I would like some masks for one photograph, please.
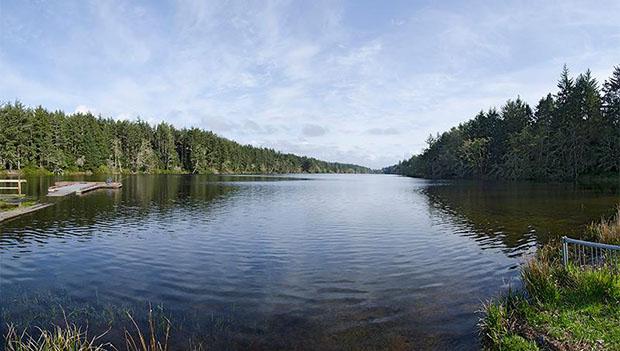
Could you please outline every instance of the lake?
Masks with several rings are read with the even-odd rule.
[[[578,236],[586,224],[612,212],[620,199],[619,187],[590,187],[558,184],[432,181],[387,175],[202,176],[181,175],[143,176],[122,177],[123,187],[55,200],[56,205],[0,225],[0,324],[47,326],[67,320],[89,326],[91,334],[110,329],[102,339],[118,342],[128,325],[127,312],[143,325],[150,305],[157,322],[168,318],[172,324],[171,346],[175,349],[201,345],[207,349],[323,349],[332,350],[385,349],[474,350],[479,348],[476,325],[481,302],[519,284],[517,267],[539,244],[564,235]],[[27,192],[34,196],[43,196],[53,177],[28,178]]]

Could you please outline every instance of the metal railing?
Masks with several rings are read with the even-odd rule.
[[[602,266],[612,266],[620,264],[620,246],[616,245],[605,244],[586,241],[569,238],[564,236],[562,239],[562,249],[563,263],[565,267],[571,262],[580,267],[587,266],[599,267]]]

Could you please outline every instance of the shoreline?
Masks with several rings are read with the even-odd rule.
[[[297,172],[263,172],[259,173],[253,172],[224,172],[202,173],[195,173],[184,171],[174,171],[160,170],[153,172],[104,172],[82,171],[70,171],[59,174],[54,173],[45,169],[38,169],[35,171],[24,171],[8,170],[0,171],[0,176],[17,177],[46,176],[78,176],[127,175],[220,175],[224,176],[247,175],[275,175],[298,174],[380,174],[385,174],[378,172]]]

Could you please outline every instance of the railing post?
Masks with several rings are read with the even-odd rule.
[[[566,238],[566,236],[563,236],[562,239],[562,248],[563,264],[565,268],[567,267],[568,263],[568,244]]]

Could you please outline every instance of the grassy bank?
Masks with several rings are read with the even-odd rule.
[[[521,270],[523,289],[511,291],[495,301],[487,303],[484,307],[484,316],[480,322],[480,331],[485,349],[493,350],[620,350],[620,263],[603,267],[581,268],[569,264],[567,268],[563,266],[559,245],[549,244],[538,251],[537,255],[523,266]],[[593,223],[586,234],[588,239],[611,244],[618,244],[620,240],[620,206],[614,219]]]

